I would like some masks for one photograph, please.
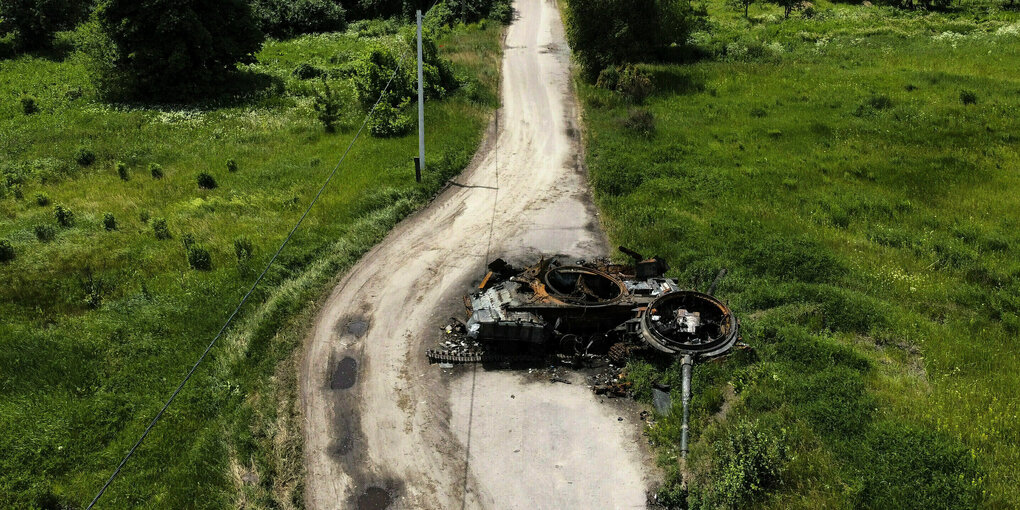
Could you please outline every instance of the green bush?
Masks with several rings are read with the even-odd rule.
[[[187,250],[187,257],[189,265],[192,269],[207,271],[212,269],[212,263],[210,254],[207,250],[197,245],[192,245]]]
[[[233,159],[228,159],[226,163],[226,165],[228,172],[232,173],[237,172],[238,168],[238,166],[235,160]]]
[[[0,36],[10,33],[14,34],[13,42],[17,49],[24,50],[46,49],[52,46],[55,34],[59,31],[71,29],[86,17],[93,2],[89,0],[0,0]]]
[[[38,240],[42,242],[47,242],[51,241],[55,238],[56,234],[56,230],[50,225],[43,224],[41,225],[36,225],[34,228],[34,232]]]
[[[11,261],[15,259],[16,253],[13,246],[8,239],[2,239],[0,242],[0,263],[6,263]]]
[[[143,224],[148,222],[150,218],[150,214],[148,210],[143,210],[139,212],[139,219]]]
[[[42,207],[46,206],[50,204],[50,198],[44,193],[37,193],[35,198],[37,205]]]
[[[646,97],[652,93],[653,87],[649,76],[634,65],[626,65],[619,74],[616,89],[629,101],[633,103],[642,103]]]
[[[161,179],[165,176],[162,167],[157,163],[150,163],[149,168],[150,173],[153,179]]]
[[[343,105],[338,95],[334,93],[327,80],[323,77],[322,84],[322,90],[314,89],[313,108],[316,113],[318,119],[323,123],[326,132],[331,133],[335,132],[336,125],[340,120]]]
[[[340,3],[334,0],[255,0],[251,3],[252,13],[262,31],[271,36],[278,38],[289,38],[299,34],[328,32],[345,30],[346,22],[346,13]]]
[[[672,44],[685,44],[693,26],[694,14],[689,3],[672,0],[567,0],[565,21],[567,38],[574,55],[587,80],[594,83],[602,70],[610,66],[662,57],[668,52]]]
[[[152,225],[153,231],[156,239],[163,240],[170,239],[172,236],[168,227],[166,220],[162,218],[157,218],[153,220]]]
[[[246,237],[242,236],[234,240],[234,248],[237,259],[240,262],[248,260],[252,257],[254,250],[252,242]]]
[[[129,181],[129,176],[127,166],[124,162],[117,162],[115,166],[117,172],[120,179],[124,181]]]
[[[39,110],[36,99],[32,96],[23,96],[20,100],[22,110],[25,115],[31,115],[38,112]]]
[[[54,215],[58,224],[63,227],[67,228],[73,226],[75,222],[75,217],[73,211],[70,210],[61,205],[56,205],[54,211]]]
[[[117,225],[115,217],[112,213],[108,212],[104,214],[103,224],[104,228],[108,231],[112,231],[117,229]]]
[[[84,147],[79,147],[76,151],[74,157],[75,162],[79,165],[83,167],[87,167],[91,165],[95,162],[96,158],[95,153],[91,149]]]
[[[392,137],[401,136],[410,132],[414,124],[414,120],[410,114],[405,112],[411,100],[405,99],[399,106],[392,106],[389,100],[384,98],[377,106],[372,116],[369,120],[369,130],[373,136],[382,137]]]
[[[218,185],[214,177],[206,172],[202,172],[197,175],[196,180],[198,186],[203,189],[214,189],[218,187]]]
[[[453,26],[459,23],[473,23],[489,18],[504,23],[512,21],[513,12],[510,0],[447,0],[436,5],[429,14],[432,22],[436,26]]]
[[[692,485],[689,500],[690,508],[746,508],[755,498],[779,483],[788,459],[784,436],[780,431],[766,429],[757,422],[742,421],[732,428],[727,438],[714,442],[715,462],[711,473],[703,483]]]
[[[961,102],[965,105],[972,105],[977,103],[977,94],[970,90],[962,90],[960,93],[960,98]]]
[[[406,100],[415,100],[417,96],[417,78],[412,47],[406,44],[401,50],[405,51],[407,56],[398,71],[399,55],[388,47],[376,46],[363,57],[354,63],[354,84],[358,99],[365,108],[371,107],[386,89],[388,103],[392,106],[398,106]],[[450,63],[439,56],[438,47],[431,33],[427,31],[423,35],[423,62],[424,94],[427,99],[441,99],[460,85],[454,74]],[[406,32],[405,42],[415,40],[411,32]]]
[[[125,92],[142,97],[193,100],[214,91],[216,86],[223,83],[238,63],[251,62],[263,39],[263,35],[252,17],[248,3],[244,0],[223,0],[211,2],[202,0],[102,0],[96,10],[96,16],[114,48],[110,55],[97,55],[98,59],[108,59],[107,81],[118,84]]]

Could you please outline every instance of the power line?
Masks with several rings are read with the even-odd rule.
[[[273,264],[292,238],[337,172],[363,131],[371,117],[389,89],[400,70],[409,51],[405,50],[395,68],[374,104],[366,115],[362,124],[342,155],[294,226],[267,264],[265,268],[255,281],[229,316],[218,332],[186,375],[118,465],[115,470],[88,506],[86,510],[91,510],[116,478],[122,469],[190,379],[200,365],[230,325],[238,313],[264,278]],[[425,15],[433,9],[439,0],[435,0]]]

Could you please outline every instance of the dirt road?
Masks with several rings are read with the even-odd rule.
[[[598,401],[575,374],[574,384],[553,383],[527,374],[471,368],[445,371],[427,364],[423,351],[436,340],[446,317],[463,314],[462,294],[482,276],[487,257],[502,256],[512,261],[537,253],[559,253],[584,258],[608,252],[580,167],[574,104],[569,79],[569,56],[559,15],[553,0],[517,0],[518,17],[506,36],[502,81],[502,108],[473,164],[426,209],[403,222],[357,264],[332,292],[306,342],[301,387],[305,418],[306,502],[310,508],[644,508],[648,464],[636,415]]]

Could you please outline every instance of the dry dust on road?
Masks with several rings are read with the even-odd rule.
[[[434,343],[447,316],[463,314],[462,294],[482,276],[487,257],[501,255],[512,262],[539,253],[558,253],[586,259],[609,251],[588,193],[580,159],[567,49],[558,9],[552,0],[517,0],[517,19],[507,31],[502,72],[502,107],[472,165],[426,209],[401,223],[344,277],[326,301],[306,342],[300,382],[305,421],[306,503],[312,509],[357,508],[447,509],[452,508],[644,508],[650,475],[636,412],[624,412],[597,399],[575,373],[573,384],[554,383],[522,373],[474,368],[444,370],[428,365],[423,350]]]

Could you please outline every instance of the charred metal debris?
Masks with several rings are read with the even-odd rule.
[[[683,357],[683,402],[685,416],[690,398],[690,379],[693,362],[724,355],[739,342],[739,321],[726,304],[711,295],[725,271],[721,272],[707,293],[682,288],[676,279],[664,277],[670,265],[659,256],[648,258],[621,246],[619,250],[634,259],[632,264],[617,264],[605,259],[569,263],[557,258],[542,258],[533,265],[518,268],[499,258],[487,265],[489,270],[476,290],[465,296],[466,321],[454,319],[446,328],[440,346],[425,353],[431,363],[451,364],[516,362],[545,363],[552,359],[571,366],[596,366],[603,360],[620,367],[635,354]],[[628,383],[622,381],[616,370],[594,379],[593,390],[600,395],[621,396],[629,392]]]
[[[726,304],[709,294],[683,289],[676,279],[664,277],[670,266],[660,257],[647,258],[621,246],[621,251],[634,258],[634,264],[615,264],[606,259],[569,263],[553,258],[543,258],[533,265],[518,269],[499,258],[488,265],[489,271],[475,291],[465,297],[467,321],[456,320],[448,326],[442,348],[426,351],[432,363],[470,363],[545,359],[552,355],[565,362],[582,363],[587,359],[608,357],[611,361],[622,362],[638,351],[649,350],[672,356],[714,357],[728,351],[739,339],[739,322]]]

